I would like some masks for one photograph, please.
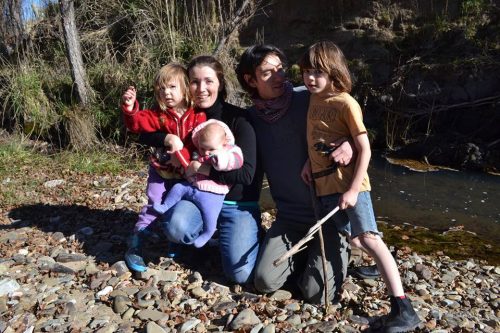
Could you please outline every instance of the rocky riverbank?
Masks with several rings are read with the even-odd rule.
[[[20,221],[11,225],[3,225],[0,240],[2,255],[0,266],[0,332],[126,332],[141,331],[151,332],[226,331],[255,332],[300,332],[357,332],[368,328],[369,324],[388,311],[390,305],[384,295],[384,284],[379,280],[359,280],[350,276],[345,280],[341,301],[326,312],[324,308],[303,302],[287,291],[281,290],[271,295],[258,295],[249,287],[227,285],[222,278],[215,249],[195,251],[184,250],[182,259],[176,261],[161,257],[162,246],[151,247],[149,254],[154,259],[146,273],[132,275],[122,260],[106,262],[85,251],[84,244],[90,239],[100,238],[98,243],[102,250],[117,258],[121,256],[120,246],[125,240],[118,235],[103,239],[95,226],[89,225],[66,235],[61,231],[46,232],[36,227],[24,225]],[[404,283],[423,322],[418,330],[424,332],[497,332],[500,328],[499,292],[500,268],[473,259],[456,261],[444,256],[439,258],[399,251],[399,265]]]
[[[95,176],[71,171],[34,173],[28,168],[2,180],[2,199],[0,234],[0,332],[203,332],[226,331],[253,332],[356,332],[369,329],[369,324],[388,312],[389,302],[384,295],[385,287],[381,280],[360,280],[350,276],[346,279],[340,303],[332,305],[327,312],[323,307],[305,303],[292,292],[281,290],[271,295],[260,295],[249,286],[232,286],[222,277],[217,248],[183,249],[179,258],[174,260],[164,257],[165,249],[161,238],[151,244],[147,252],[150,268],[145,274],[133,275],[121,261],[128,237],[144,199],[145,173],[133,171],[117,176]],[[410,247],[398,247],[398,262],[405,286],[422,321],[419,332],[495,332],[500,330],[499,286],[500,267],[475,259],[453,260],[444,255],[424,255],[413,252]],[[265,225],[272,222],[272,214],[264,213]],[[15,198],[18,204],[7,205],[7,198]],[[399,227],[385,226],[396,233]]]

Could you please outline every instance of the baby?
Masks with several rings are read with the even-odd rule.
[[[175,184],[167,194],[162,204],[154,204],[153,208],[159,213],[164,213],[182,199],[192,201],[200,210],[203,221],[203,229],[200,235],[195,239],[193,243],[195,247],[200,248],[208,242],[216,230],[217,219],[222,207],[225,195],[229,192],[230,186],[226,184],[216,182],[201,173],[197,173],[189,182],[185,181],[180,183]],[[201,163],[208,163],[214,167],[217,171],[228,171],[240,168],[243,164],[243,155],[241,149],[234,144],[234,137],[228,126],[222,122],[217,120],[211,119],[197,126],[192,133],[192,139],[193,143],[197,149],[197,156],[193,156],[193,160],[197,159]]]

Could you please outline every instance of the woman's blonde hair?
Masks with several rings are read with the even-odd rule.
[[[166,85],[172,80],[176,80],[178,81],[186,103],[186,107],[188,108],[192,106],[192,99],[189,90],[189,81],[188,74],[186,68],[182,65],[178,63],[170,63],[160,68],[160,69],[157,73],[154,80],[154,92],[155,98],[160,108],[165,111],[166,107],[161,101],[159,93],[161,87]]]
[[[350,92],[352,88],[352,84],[351,77],[344,54],[336,44],[330,41],[321,41],[310,46],[298,62],[298,64],[302,72],[306,69],[318,69],[328,74],[329,77],[335,89],[340,92]]]

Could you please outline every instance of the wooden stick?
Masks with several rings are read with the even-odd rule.
[[[324,277],[324,296],[325,314],[328,314],[329,310],[329,305],[330,305],[328,297],[328,284],[327,265],[326,256],[324,244],[324,240],[323,236],[322,227],[320,226],[318,230],[319,230],[318,234],[319,234],[320,247],[322,260],[323,273]]]
[[[288,251],[281,256],[273,262],[274,266],[278,266],[294,254],[299,251],[300,248],[306,243],[313,238],[314,234],[319,230],[320,226],[324,223],[338,211],[339,207],[337,206],[324,217],[320,220],[316,222],[316,224],[311,227],[305,237],[304,237]]]

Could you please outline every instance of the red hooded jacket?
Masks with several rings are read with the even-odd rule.
[[[123,111],[125,124],[128,130],[134,133],[138,133],[162,131],[167,133],[176,135],[180,138],[184,145],[183,149],[174,153],[185,170],[191,161],[191,153],[196,150],[192,140],[191,133],[194,128],[206,120],[206,116],[204,112],[195,112],[193,108],[189,108],[183,115],[179,117],[174,110],[170,109],[163,111],[157,107],[150,109],[139,110],[139,103],[136,101],[132,111],[127,111],[124,105],[121,106]],[[154,167],[158,169],[166,168],[152,157],[151,162]]]

